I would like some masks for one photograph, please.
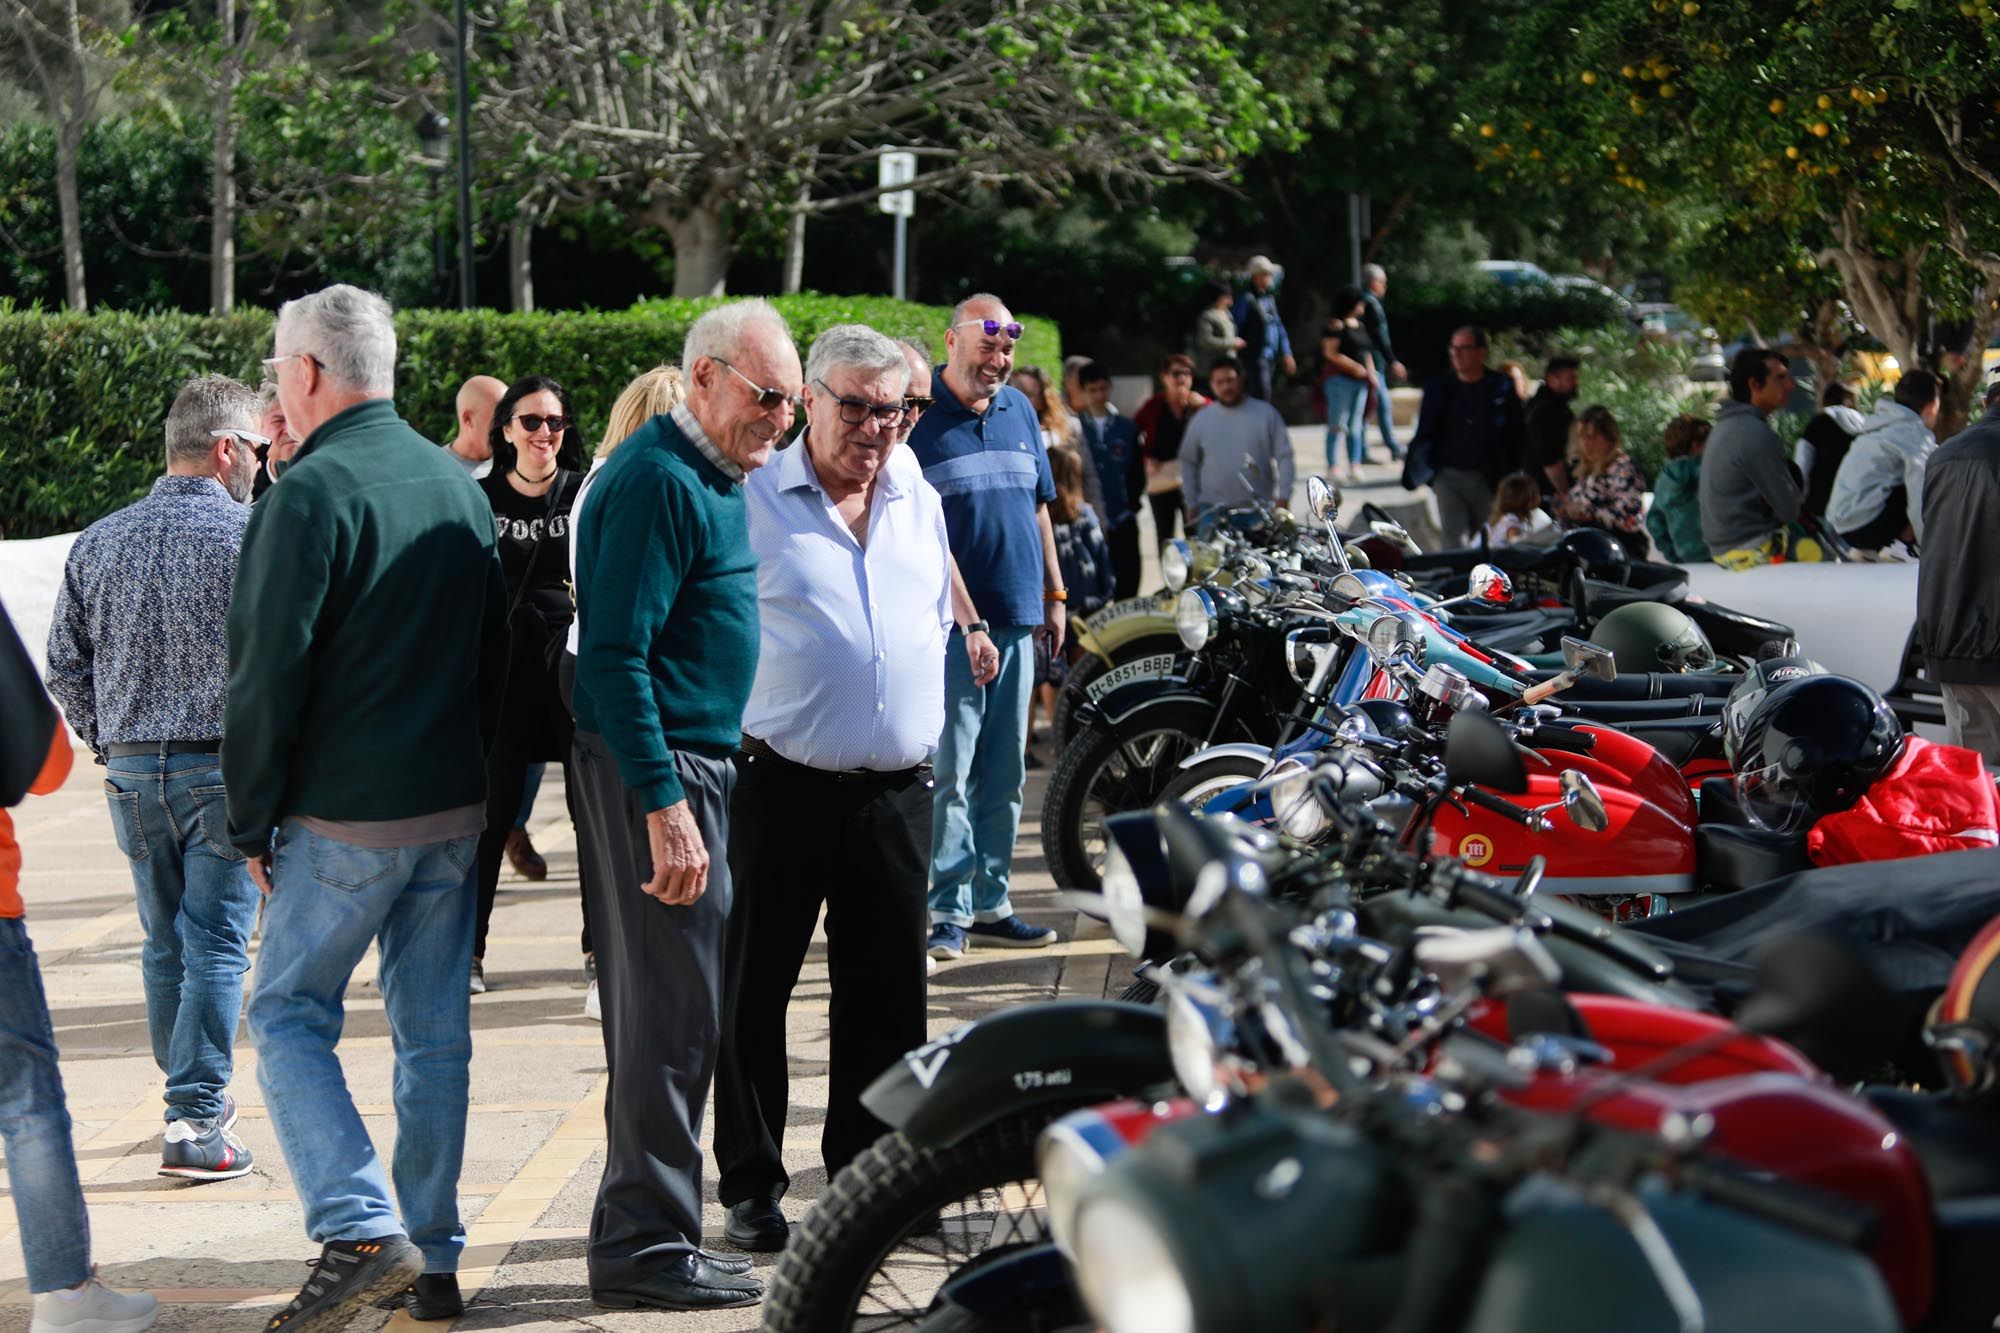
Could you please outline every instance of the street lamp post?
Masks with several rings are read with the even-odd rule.
[[[432,109],[420,117],[415,128],[429,164],[431,181],[431,230],[433,241],[433,281],[431,300],[434,305],[442,305],[446,297],[445,277],[447,266],[445,233],[438,215],[444,169],[445,141],[451,127],[450,118]]]

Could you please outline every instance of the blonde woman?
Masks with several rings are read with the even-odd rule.
[[[1614,415],[1602,405],[1592,405],[1579,414],[1574,428],[1572,473],[1575,483],[1558,504],[1558,516],[1571,523],[1601,528],[1613,534],[1641,559],[1647,550],[1643,510],[1645,478],[1622,444],[1622,435]]]

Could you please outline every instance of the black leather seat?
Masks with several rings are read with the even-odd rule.
[[[1695,831],[1697,876],[1704,885],[1726,889],[1745,888],[1811,868],[1803,835],[1782,834],[1759,828],[1703,823]]]
[[[1579,720],[1598,722],[1614,726],[1633,721],[1697,717],[1720,718],[1724,699],[1698,696],[1652,700],[1570,700],[1558,695],[1557,700],[1565,713]]]
[[[1868,1100],[1894,1124],[1923,1166],[1933,1194],[1939,1200],[2000,1196],[2000,1105],[1991,1101],[1969,1102],[1901,1090],[1876,1088],[1867,1091]]]
[[[1749,828],[1750,823],[1735,795],[1732,778],[1726,777],[1711,777],[1703,780],[1698,790],[1697,801],[1700,813],[1700,822],[1704,825],[1715,824]]]
[[[1695,717],[1653,721],[1635,721],[1624,724],[1618,729],[1651,745],[1671,764],[1679,768],[1694,759],[1723,758],[1721,730],[1718,722],[1706,717]]]
[[[1589,678],[1580,679],[1563,692],[1562,698],[1577,701],[1627,702],[1697,697],[1706,698],[1726,698],[1742,678],[1733,674],[1635,673],[1620,673],[1611,681]],[[1560,673],[1554,670],[1538,670],[1530,674],[1537,680],[1549,679]]]

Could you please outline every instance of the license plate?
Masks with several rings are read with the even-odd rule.
[[[1100,630],[1111,622],[1125,617],[1156,616],[1171,608],[1164,606],[1160,598],[1154,595],[1146,595],[1113,602],[1086,619],[1084,627],[1093,631]]]
[[[1100,699],[1113,690],[1138,679],[1167,677],[1171,674],[1175,659],[1173,654],[1159,654],[1136,659],[1119,666],[1090,683],[1086,690],[1087,697],[1093,700]]]

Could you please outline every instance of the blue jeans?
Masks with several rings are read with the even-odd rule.
[[[0,1128],[30,1292],[40,1293],[79,1285],[91,1276],[89,1233],[55,1042],[37,959],[22,918],[0,918]]]
[[[545,774],[546,764],[541,763],[527,765],[523,789],[523,798],[513,826],[517,829],[525,829],[530,818]]]
[[[1377,396],[1377,420],[1382,439],[1393,458],[1400,459],[1404,452],[1394,437],[1392,405],[1385,377],[1385,367],[1378,361],[1374,368],[1373,381]]]
[[[476,891],[471,877],[477,837],[388,849],[363,848],[319,835],[288,818],[274,843],[273,889],[267,907],[248,1020],[260,1057],[258,1072],[281,1146],[304,1205],[309,1234],[317,1242],[369,1239],[405,1233],[424,1251],[426,1272],[454,1272],[465,1238],[457,1197],[469,1096],[469,972]],[[380,979],[396,1061],[393,1090],[397,1129],[392,1171],[403,1223],[390,1201],[382,1164],[354,1106],[335,1049],[344,1022],[343,997],[352,972],[376,937],[380,938]]]
[[[117,843],[129,860],[145,942],[141,960],[152,1054],[165,1079],[166,1120],[210,1120],[222,1114],[222,1093],[230,1082],[251,934],[255,924],[259,895],[246,870],[244,856],[227,841],[225,798],[218,755],[187,754],[116,757],[109,760],[105,790]]]
[[[1007,892],[1023,797],[1027,714],[1034,673],[1032,627],[999,627],[991,633],[1001,658],[998,676],[985,687],[974,686],[962,635],[954,628],[947,645],[945,723],[934,760],[936,787],[933,802],[930,908],[931,922],[961,925],[1004,920],[1013,913]]]
[[[1328,468],[1336,467],[1344,461],[1357,465],[1365,460],[1365,442],[1366,410],[1369,381],[1337,374],[1328,378],[1323,385],[1327,411],[1326,452]],[[1346,460],[1339,455],[1344,448]]]

